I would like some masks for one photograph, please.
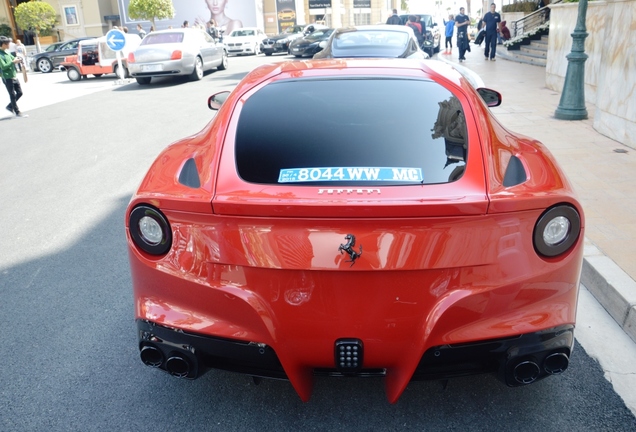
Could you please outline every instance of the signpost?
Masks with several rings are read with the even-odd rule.
[[[121,50],[125,47],[126,41],[125,33],[117,29],[112,29],[107,33],[106,38],[106,43],[110,49],[116,52],[117,59],[118,65],[118,73],[120,80],[124,80],[124,69],[122,65],[121,58]]]

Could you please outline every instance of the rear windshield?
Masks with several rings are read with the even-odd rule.
[[[335,57],[356,57],[360,56],[371,57],[398,57],[404,54],[410,41],[410,37],[408,33],[404,32],[388,31],[356,31],[352,32],[344,32],[333,38],[331,50]]]
[[[184,37],[184,33],[180,32],[176,32],[172,33],[151,33],[146,35],[142,40],[141,45],[164,44],[181,43]]]
[[[342,79],[289,80],[270,84],[259,90],[246,101],[240,114],[235,142],[236,162],[239,175],[244,181],[265,184],[363,186],[449,183],[460,178],[465,169],[468,144],[464,114],[458,99],[447,89],[429,80],[361,77]]]
[[[255,35],[255,31],[253,30],[235,30],[229,35],[233,37],[253,36]]]

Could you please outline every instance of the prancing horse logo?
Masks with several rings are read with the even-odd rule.
[[[350,268],[354,264],[356,259],[362,255],[362,245],[359,246],[359,253],[354,251],[355,241],[355,236],[351,234],[347,234],[344,239],[347,240],[347,244],[340,244],[338,249],[342,255],[343,252],[345,252],[349,255],[350,259],[344,262],[351,262]]]

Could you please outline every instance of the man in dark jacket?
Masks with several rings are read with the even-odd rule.
[[[496,6],[493,2],[490,7],[490,11],[484,15],[483,20],[485,24],[485,49],[484,53],[487,61],[489,59],[493,61],[495,60],[497,41],[497,34],[499,31],[501,20],[500,14],[496,12]]]
[[[398,15],[397,13],[397,9],[393,9],[393,14],[387,19],[386,24],[389,25],[402,25],[401,20]]]
[[[470,21],[469,17],[464,13],[466,8],[462,7],[460,9],[460,13],[455,16],[455,25],[457,29],[457,45],[459,49],[459,62],[465,61],[465,52],[470,49],[467,32]]]

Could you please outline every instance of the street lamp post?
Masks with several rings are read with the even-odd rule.
[[[578,120],[587,119],[588,115],[585,103],[584,81],[585,63],[588,57],[584,50],[584,44],[585,40],[588,35],[586,31],[586,22],[587,0],[579,0],[577,24],[572,35],[573,40],[571,53],[566,56],[568,63],[563,91],[561,95],[560,103],[555,112],[556,119],[571,120]]]

